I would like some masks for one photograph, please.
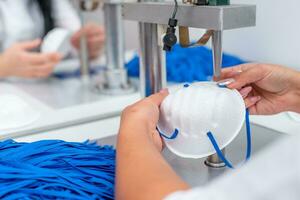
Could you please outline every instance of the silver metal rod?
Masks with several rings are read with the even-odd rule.
[[[122,5],[119,3],[108,3],[104,3],[103,12],[104,10],[104,17],[106,36],[106,68],[105,72],[101,75],[104,81],[103,81],[96,85],[96,88],[99,92],[111,95],[119,95],[131,93],[135,91],[135,88],[130,84],[128,80],[127,69],[125,68],[124,55],[125,51],[124,44],[124,31],[122,13]]]
[[[106,3],[103,8],[104,14],[105,25],[106,35],[106,52],[107,66],[108,70],[115,69],[119,69],[124,68],[124,42],[123,35],[124,33],[122,17],[121,5],[119,4],[110,4]]]
[[[221,73],[222,61],[222,31],[214,31],[212,37],[212,44],[213,62],[213,72],[215,77],[220,77]],[[208,157],[205,162],[207,166],[211,167],[216,168],[224,167],[225,165],[222,160],[220,160],[219,156],[216,154],[215,154]],[[225,149],[223,149],[222,151],[224,155],[225,153]]]
[[[216,77],[219,77],[221,75],[222,59],[222,31],[214,31],[212,37],[212,43],[213,61],[214,76]]]
[[[85,80],[89,79],[89,67],[90,65],[89,60],[89,56],[87,40],[85,33],[80,36],[80,49],[79,53],[80,61],[80,69],[81,77]],[[85,19],[84,21],[83,11],[80,11],[80,16],[82,28],[85,24]]]
[[[163,54],[162,49],[159,45],[157,28],[157,24],[145,23],[139,23],[140,39],[140,78],[141,90],[142,96],[148,96],[152,94],[160,91],[165,85],[166,79],[165,75],[164,62],[165,62]]]

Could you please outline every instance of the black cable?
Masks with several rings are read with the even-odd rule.
[[[178,1],[176,0],[174,0],[175,4],[175,5],[172,16],[173,19],[177,17],[176,16],[178,8]]]
[[[174,0],[175,4],[173,12],[171,18],[169,18],[168,26],[166,34],[163,39],[163,43],[164,43],[163,49],[166,51],[171,51],[173,46],[177,43],[177,38],[175,33],[176,31],[177,21],[176,16],[178,9],[178,4],[177,0]]]

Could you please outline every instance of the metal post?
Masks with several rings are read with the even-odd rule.
[[[222,59],[222,31],[213,31],[212,39],[212,43],[213,61],[214,75],[215,77],[219,77],[221,75]]]
[[[123,31],[124,33],[123,26],[121,12],[121,5],[119,4],[112,4],[106,3],[103,8],[104,12],[105,27],[106,33],[106,52],[107,66],[108,70],[118,69],[122,69],[124,66],[124,46]]]
[[[212,43],[213,61],[213,72],[215,77],[220,77],[221,73],[222,61],[222,31],[213,31],[212,39]],[[216,168],[220,168],[225,166],[225,163],[221,160],[217,154],[215,154],[210,156],[206,159],[205,164],[210,167]],[[222,151],[224,155],[225,153],[225,149],[223,149]]]
[[[150,23],[139,23],[140,41],[140,83],[142,96],[148,96],[154,93],[158,92],[165,87],[166,82],[165,69],[165,61],[164,52],[159,44],[158,31],[158,25]]]
[[[82,82],[84,83],[84,87],[87,84],[89,84],[90,78],[90,67],[89,56],[87,38],[85,32],[80,37],[80,48],[79,52],[80,62],[80,71]],[[80,15],[81,25],[83,27],[85,26],[85,22],[84,13],[86,11],[88,12],[93,11],[98,8],[99,2],[96,0],[87,1],[85,0],[80,0],[79,3],[79,11]]]
[[[106,70],[103,75],[104,75],[104,82],[96,86],[102,94],[103,93],[113,95],[120,94],[124,94],[134,92],[134,88],[130,85],[128,80],[127,71],[124,66],[124,50],[125,52],[124,43],[124,31],[122,17],[122,8],[120,3],[105,3],[103,8],[104,14],[105,25],[106,37],[106,62],[107,66]]]
[[[89,82],[90,77],[89,74],[89,69],[90,65],[89,60],[89,56],[87,43],[87,39],[85,34],[82,34],[80,37],[80,48],[79,52],[80,62],[80,71],[82,80],[86,83]],[[85,24],[84,16],[83,12],[85,11],[81,10],[80,12],[81,26],[83,27]]]

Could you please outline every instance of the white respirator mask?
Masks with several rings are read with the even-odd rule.
[[[243,126],[244,120],[245,122],[246,111],[244,100],[237,90],[232,90],[225,87],[221,87],[215,82],[199,82],[197,83],[183,85],[179,89],[171,90],[170,93],[162,103],[160,107],[160,116],[157,128],[160,133],[164,138],[166,146],[175,154],[181,157],[188,158],[200,158],[215,154],[217,150],[215,144],[219,150],[224,148],[232,142],[238,134]]]

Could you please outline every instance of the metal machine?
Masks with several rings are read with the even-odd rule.
[[[106,43],[106,70],[100,75],[103,75],[101,81],[96,84],[96,88],[100,93],[112,95],[124,94],[131,93],[135,91],[134,87],[130,84],[128,79],[127,72],[124,66],[124,34],[122,17],[121,8],[121,1],[115,0],[80,0],[80,7],[81,11],[88,11],[92,11],[100,6],[103,8],[105,25]],[[81,49],[80,53],[81,63],[81,74],[85,80],[88,78],[89,70],[88,54],[85,36],[83,35],[81,39]],[[81,12],[81,16],[82,24],[84,24],[84,18]]]
[[[174,9],[174,2],[159,2],[147,1],[145,2],[123,3],[123,18],[129,20],[134,20],[139,22],[140,45],[140,82],[142,94],[148,96],[159,91],[166,86],[165,59],[161,39],[165,31],[165,26],[161,25],[170,25],[169,19]],[[185,30],[185,36],[180,36],[180,42],[188,40],[188,27],[199,28],[209,30],[199,41],[203,41],[203,39],[207,42],[210,37],[212,38],[213,60],[214,76],[220,77],[222,60],[222,36],[224,30],[234,29],[246,27],[255,26],[256,22],[256,6],[252,5],[229,5],[229,0],[191,0],[186,1],[182,4],[177,5],[177,19],[180,29],[179,33],[182,34]],[[217,156],[213,155],[206,160],[206,164],[212,167],[220,167],[224,166]]]
[[[172,2],[166,2],[143,0],[135,2],[104,1],[104,10],[107,41],[106,44],[107,71],[105,73],[105,83],[97,86],[102,91],[111,94],[115,94],[131,90],[128,84],[126,71],[124,68],[124,55],[122,19],[139,21],[140,59],[140,89],[143,96],[148,96],[159,91],[166,86],[165,50],[171,50],[171,46],[166,48],[164,42],[163,38],[166,34],[166,26],[168,25],[167,33],[173,34],[170,39],[172,44],[176,43],[175,28],[178,22],[179,30],[179,42],[183,47],[187,47],[206,44],[211,37],[212,44],[214,76],[218,77],[221,73],[222,57],[222,42],[223,31],[226,30],[255,26],[256,20],[256,6],[252,5],[230,5],[230,0],[185,0],[180,4]],[[189,27],[205,29],[208,31],[196,42],[191,44],[189,37]],[[213,167],[220,167],[224,166],[217,156],[213,155],[206,160],[207,165]],[[102,1],[92,0],[86,2],[92,2],[97,3]]]

